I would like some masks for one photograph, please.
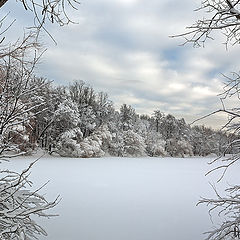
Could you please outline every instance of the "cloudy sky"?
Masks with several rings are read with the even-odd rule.
[[[43,33],[42,40],[49,49],[43,57],[42,62],[38,69],[38,74],[52,80],[57,84],[67,85],[74,80],[83,80],[97,90],[106,92],[117,108],[124,103],[130,104],[140,113],[150,114],[157,109],[174,115],[178,117],[183,117],[189,122],[221,107],[217,94],[222,93],[223,79],[220,74],[238,70],[237,66],[239,50],[235,47],[231,47],[227,52],[224,47],[220,35],[215,35],[216,41],[209,41],[205,48],[192,48],[192,46],[179,46],[184,40],[168,38],[172,35],[185,32],[185,27],[191,25],[199,15],[193,11],[201,1],[182,0],[147,0],[82,0],[78,11],[71,13],[72,19],[79,23],[65,27],[48,26],[48,29],[57,41],[56,46],[47,35]],[[7,12],[11,10],[9,16],[10,20],[16,18],[15,28],[23,30],[23,26],[30,26],[32,22],[29,12],[25,13],[20,4],[18,8],[15,2],[6,5],[3,11]],[[205,121],[209,125],[216,127],[222,123],[223,116],[216,116]]]

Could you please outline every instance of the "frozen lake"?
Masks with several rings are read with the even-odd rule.
[[[209,184],[216,178],[216,173],[208,177],[203,176],[211,167],[206,163],[211,159],[207,158],[118,158],[83,159],[44,157],[34,165],[30,179],[35,183],[35,189],[49,180],[51,181],[42,192],[47,194],[49,200],[53,200],[59,193],[62,199],[58,206],[53,209],[50,213],[58,213],[60,217],[55,217],[51,219],[37,219],[48,232],[48,237],[42,237],[38,239],[63,240],[182,240],[196,240],[206,238],[202,233],[210,229],[212,225],[208,213],[208,208],[204,205],[196,207],[197,202],[201,196],[210,197],[215,195]],[[8,168],[12,170],[20,170],[26,167],[34,158],[27,157],[13,160],[9,163],[1,163],[1,168]],[[233,167],[225,178],[230,183],[239,183],[238,167]],[[220,184],[224,185],[225,180]]]

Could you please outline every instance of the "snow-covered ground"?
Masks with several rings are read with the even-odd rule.
[[[52,240],[193,240],[204,239],[203,233],[212,227],[206,206],[195,206],[201,196],[209,197],[214,195],[209,183],[220,174],[214,174],[209,177],[203,176],[210,168],[207,164],[210,158],[114,158],[82,159],[47,157],[43,157],[34,165],[30,179],[35,183],[35,189],[49,180],[51,181],[42,192],[47,194],[47,198],[53,200],[59,193],[62,199],[58,206],[49,212],[59,214],[59,216],[51,219],[37,219],[48,232],[48,237],[40,237],[41,240],[47,239]],[[35,158],[29,157],[12,160],[10,163],[1,163],[1,169],[7,167],[12,170],[22,170]],[[233,167],[226,176],[222,184],[227,180],[235,184],[239,180],[237,167]]]

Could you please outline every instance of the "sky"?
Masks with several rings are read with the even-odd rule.
[[[44,32],[41,38],[44,45],[48,49],[43,56],[36,73],[53,81],[57,85],[67,85],[75,80],[83,80],[97,91],[102,91],[107,93],[117,109],[124,103],[128,104],[134,107],[137,113],[144,114],[152,114],[155,109],[163,112],[172,114],[179,118],[184,117],[188,123],[222,107],[218,95],[223,91],[224,81],[221,73],[227,74],[234,71],[238,71],[237,65],[239,52],[238,47],[230,47],[227,51],[223,44],[223,37],[219,34],[214,35],[215,41],[208,41],[204,48],[194,48],[190,45],[180,46],[185,40],[178,38],[170,38],[169,36],[185,32],[187,26],[191,25],[201,14],[194,11],[199,5],[201,1],[181,0],[150,0],[146,1],[140,0],[82,0],[78,11],[70,11],[69,15],[77,23],[63,27],[48,24],[47,29],[57,42],[57,46]],[[26,26],[32,26],[32,16],[30,12],[23,9],[19,2],[9,2],[1,10],[3,14],[9,12],[8,20],[18,19],[8,34],[13,37]],[[215,128],[221,126],[227,118],[222,115],[216,115],[200,122]]]

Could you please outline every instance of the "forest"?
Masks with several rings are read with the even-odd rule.
[[[28,69],[23,67],[16,61],[12,60],[12,63],[8,63],[1,71],[1,102],[0,131],[1,135],[0,155],[5,156],[13,156],[21,154],[30,154],[38,148],[42,148],[50,154],[57,154],[64,157],[79,157],[84,158],[110,156],[131,157],[149,156],[153,157],[164,156],[180,157],[199,156],[206,156],[211,154],[220,155],[234,152],[233,140],[238,136],[220,130],[216,130],[203,126],[191,126],[183,119],[177,119],[173,115],[164,113],[157,109],[150,115],[139,115],[131,105],[123,104],[118,111],[114,108],[114,104],[108,97],[107,93],[95,91],[92,87],[82,81],[75,81],[66,86],[56,86],[49,80],[37,77]]]

